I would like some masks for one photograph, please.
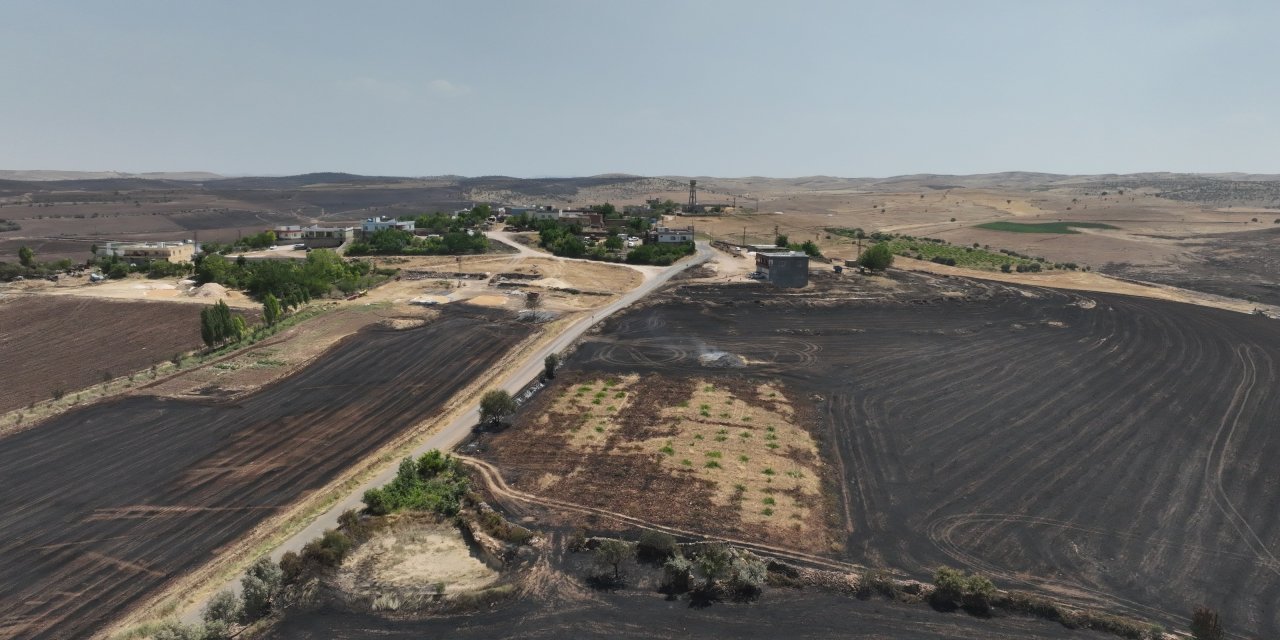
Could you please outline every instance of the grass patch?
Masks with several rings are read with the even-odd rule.
[[[1000,221],[976,225],[976,228],[1008,232],[1023,233],[1054,234],[1079,234],[1078,228],[1107,229],[1116,229],[1119,228],[1108,224],[1091,222],[1057,222],[1035,223],[1024,223],[1005,221]]]

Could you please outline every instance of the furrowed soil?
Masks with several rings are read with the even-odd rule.
[[[0,541],[0,638],[64,638],[88,636],[168,582],[214,558],[222,548],[408,430],[438,413],[450,398],[526,336],[530,330],[498,313],[460,307],[421,327],[400,330],[372,326],[343,341],[312,365],[257,392],[228,402],[179,400],[150,396],[132,396],[71,411],[31,429],[0,439]]]
[[[1220,609],[1230,631],[1251,636],[1280,637],[1280,615],[1273,606],[1280,594],[1280,512],[1273,508],[1280,495],[1280,440],[1273,423],[1280,410],[1280,322],[1204,307],[1109,294],[1077,293],[917,274],[894,274],[895,287],[868,287],[865,278],[823,274],[808,290],[789,292],[752,285],[685,285],[605,323],[599,334],[585,339],[563,370],[566,383],[631,376],[702,380],[739,389],[774,383],[793,402],[836,480],[827,503],[843,547],[825,555],[858,564],[896,568],[925,581],[939,564],[982,572],[1006,588],[1030,588],[1062,599],[1179,627],[1196,604]],[[712,535],[752,529],[740,518],[717,511],[710,490],[691,500],[679,474],[660,464],[657,451],[637,451],[631,464],[595,468],[572,449],[517,462],[525,450],[504,450],[502,441],[537,414],[520,414],[513,429],[486,442],[487,458],[509,468],[519,490],[584,504],[616,496],[612,509],[664,524],[696,525]],[[746,363],[744,367],[708,368],[706,353],[729,352]],[[580,474],[571,491],[554,493],[557,481]],[[627,499],[642,492],[648,496],[637,515]]]
[[[0,299],[0,374],[0,414],[52,396],[56,390],[71,392],[116,377],[133,373],[200,346],[199,315],[201,306],[155,302],[121,302],[55,297],[15,295]]]

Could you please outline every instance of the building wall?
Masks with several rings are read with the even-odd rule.
[[[121,248],[120,255],[126,259],[138,259],[151,260],[162,259],[173,263],[193,261],[194,251],[194,245],[183,244],[163,247],[136,247],[126,246]]]
[[[765,274],[767,281],[779,287],[797,288],[806,286],[808,279],[808,256],[773,256],[757,253],[757,270]]]

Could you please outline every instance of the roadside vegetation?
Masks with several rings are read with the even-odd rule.
[[[976,228],[999,231],[1022,233],[1062,234],[1080,234],[1079,228],[1100,229],[1118,229],[1118,227],[1103,223],[1087,222],[1075,222],[1065,221],[1041,223],[1025,223],[1006,221],[999,221],[976,225]]]
[[[869,239],[879,245],[885,246],[890,254],[952,266],[981,270],[1011,272],[1035,272],[1057,270],[1090,270],[1087,266],[1082,267],[1074,262],[1058,263],[1051,262],[1042,257],[1036,257],[1005,249],[994,249],[988,245],[961,246],[952,244],[942,239],[874,232],[868,235],[859,229],[829,228],[829,232],[846,237]]]
[[[458,460],[434,449],[417,459],[405,458],[401,463],[395,479],[384,487],[367,490],[363,498],[367,512],[373,515],[385,515],[405,510],[428,511],[447,516],[457,515],[462,498],[469,488],[468,476],[464,467]]]

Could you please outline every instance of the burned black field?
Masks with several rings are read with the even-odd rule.
[[[310,367],[240,400],[201,402],[139,396],[91,405],[59,416],[34,428],[0,439],[0,506],[0,638],[86,638],[170,581],[214,558],[226,546],[422,421],[437,416],[448,400],[480,373],[493,365],[529,332],[525,326],[489,313],[450,312],[425,326],[408,330],[368,329],[340,343]]]
[[[367,638],[407,639],[446,637],[461,640],[486,640],[494,638],[671,638],[686,637],[740,639],[807,638],[837,638],[947,640],[1097,640],[1113,637],[1099,632],[1069,629],[1052,622],[1022,618],[981,619],[965,615],[938,613],[926,607],[886,602],[860,602],[847,596],[782,590],[772,591],[759,602],[747,604],[718,604],[705,608],[690,607],[687,602],[668,601],[660,594],[633,591],[576,596],[572,605],[562,600],[530,598],[476,614],[422,619],[403,617],[392,619],[370,614],[326,610],[289,617],[270,633],[269,638],[283,640],[351,640]]]
[[[827,291],[782,295],[751,287],[689,285],[611,321],[572,356],[568,371],[778,379],[815,405],[825,454],[836,467],[846,549],[831,554],[856,563],[897,568],[924,580],[941,564],[984,572],[1004,587],[1028,588],[1179,627],[1197,603],[1219,608],[1232,632],[1269,637],[1280,636],[1280,615],[1272,605],[1280,595],[1280,515],[1274,507],[1280,494],[1280,474],[1271,463],[1280,452],[1274,417],[1280,414],[1280,322],[1201,307],[1104,294],[1076,295],[1044,289],[1024,289],[952,279],[931,290],[872,299]],[[721,350],[742,356],[746,366],[710,370],[698,356]]]

